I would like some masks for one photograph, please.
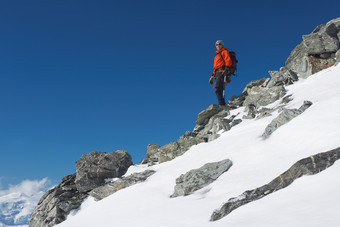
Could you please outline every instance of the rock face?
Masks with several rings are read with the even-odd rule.
[[[63,182],[56,187],[46,192],[44,196],[40,200],[37,206],[31,215],[29,227],[48,227],[53,226],[60,223],[65,220],[65,216],[72,210],[80,207],[82,201],[88,196],[86,193],[79,192],[76,187],[75,182],[76,174],[75,174],[64,177],[61,181]]]
[[[88,154],[84,154],[76,163],[76,169],[77,169],[75,182],[77,187],[78,191],[83,192],[87,192],[91,190],[104,184],[106,178],[114,178],[119,177],[125,174],[128,168],[132,165],[132,161],[131,157],[127,152],[123,150],[118,151],[109,153],[97,152],[93,151]]]
[[[75,174],[64,177],[58,186],[46,192],[44,196],[40,200],[37,206],[31,215],[29,227],[48,227],[53,226],[64,221],[66,217],[70,212],[72,210],[77,209],[88,195],[89,191],[100,186],[104,185],[106,178],[120,177],[125,174],[128,168],[133,164],[130,156],[125,150],[120,150],[118,151],[109,153],[97,152],[91,152],[88,154],[84,154],[76,163],[77,171]]]
[[[305,78],[330,66],[334,65],[337,51],[340,49],[339,39],[340,35],[340,18],[338,18],[328,22],[326,25],[321,25],[316,28],[311,34],[303,36],[303,40],[291,53],[286,62],[285,70],[290,70],[297,74],[300,77]]]
[[[176,184],[173,195],[170,197],[184,196],[189,195],[198,190],[208,185],[213,182],[221,175],[225,172],[232,166],[232,162],[228,159],[222,161],[214,163],[209,163],[205,165],[198,169],[192,170],[182,175],[176,179]]]
[[[309,101],[305,101],[303,105],[298,109],[286,109],[281,112],[278,117],[277,117],[266,127],[265,131],[262,136],[264,138],[268,138],[276,129],[285,124],[302,113],[313,104]]]
[[[155,171],[153,170],[147,170],[141,173],[136,173],[126,177],[123,177],[113,182],[105,184],[104,186],[101,186],[92,190],[89,194],[97,200],[100,200],[107,197],[116,192],[122,189],[133,185],[139,183],[143,182],[149,177],[155,173]]]
[[[246,191],[241,195],[235,198],[232,198],[219,209],[214,211],[211,217],[210,221],[215,221],[220,219],[224,217],[239,207],[248,203],[262,198],[272,193],[288,186],[295,180],[300,177],[304,175],[312,175],[317,174],[322,171],[331,166],[340,158],[340,148],[315,155],[301,160],[297,162],[290,168],[285,172],[273,180],[269,183],[261,187],[252,190]]]

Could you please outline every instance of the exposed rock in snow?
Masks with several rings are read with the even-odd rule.
[[[155,173],[155,171],[153,170],[147,170],[141,173],[135,173],[129,176],[125,177],[123,177],[113,182],[108,183],[103,186],[93,189],[89,194],[97,200],[100,200],[122,189],[133,185],[139,183],[143,182],[149,177]]]
[[[215,221],[220,219],[226,216],[234,210],[241,206],[251,202],[262,198],[274,192],[284,188],[288,186],[295,180],[300,177],[304,175],[312,175],[317,174],[322,171],[331,166],[340,158],[340,148],[338,148],[333,150],[315,155],[301,160],[297,162],[290,168],[285,172],[273,180],[269,183],[261,187],[252,190],[246,191],[238,197],[229,199],[219,210],[215,210],[212,215],[210,220]]]
[[[77,190],[81,192],[86,192],[104,184],[105,183],[105,179],[119,177],[125,174],[129,167],[133,164],[131,157],[127,152],[123,150],[118,151],[109,153],[99,152],[94,151],[83,155],[76,163],[76,169],[77,169],[75,182],[77,187]]]
[[[186,173],[181,175],[180,177],[176,179],[176,184],[173,195],[170,197],[184,196],[189,195],[198,190],[208,185],[213,182],[221,175],[225,172],[232,166],[232,162],[228,159],[218,162],[205,164],[205,165],[198,169],[192,170]]]
[[[302,113],[313,104],[309,101],[305,101],[303,105],[298,109],[286,109],[281,112],[278,117],[277,117],[266,127],[265,131],[262,136],[264,138],[266,138],[270,136],[276,129],[285,124]]]
[[[40,200],[37,206],[31,215],[30,222],[30,227],[48,227],[53,226],[64,221],[66,216],[71,210],[76,209],[80,206],[83,200],[88,196],[87,193],[83,193],[78,191],[76,187],[75,182],[76,174],[72,174],[63,178],[61,183],[56,187],[47,191]]]

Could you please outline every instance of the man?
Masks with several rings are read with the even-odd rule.
[[[232,62],[229,52],[227,48],[224,48],[224,42],[221,40],[217,40],[216,43],[216,55],[214,59],[214,70],[212,76],[209,81],[212,85],[214,83],[213,87],[217,97],[219,106],[220,105],[226,105],[224,96],[225,82],[229,83],[230,81],[229,77],[227,78],[229,71],[230,66],[231,68]]]

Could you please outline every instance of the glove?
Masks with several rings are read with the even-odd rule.
[[[212,84],[213,84],[215,78],[213,77],[215,76],[211,76],[209,80],[209,83]]]

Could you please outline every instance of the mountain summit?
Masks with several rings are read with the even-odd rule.
[[[111,153],[92,152],[83,156],[77,163],[77,173],[64,177],[60,185],[48,191],[41,199],[30,220],[30,227],[51,226],[61,223],[59,227],[114,226],[143,226],[147,227],[190,226],[337,226],[340,220],[337,214],[340,208],[339,186],[340,156],[340,118],[338,112],[340,108],[340,64],[339,40],[340,36],[340,17],[318,27],[311,34],[303,36],[303,41],[294,49],[283,67],[278,71],[269,71],[271,77],[250,82],[241,94],[230,99],[227,106],[212,105],[199,113],[194,130],[186,133],[178,140],[163,146],[152,144],[148,146],[145,160],[139,165],[131,165],[131,158],[125,150]]]

